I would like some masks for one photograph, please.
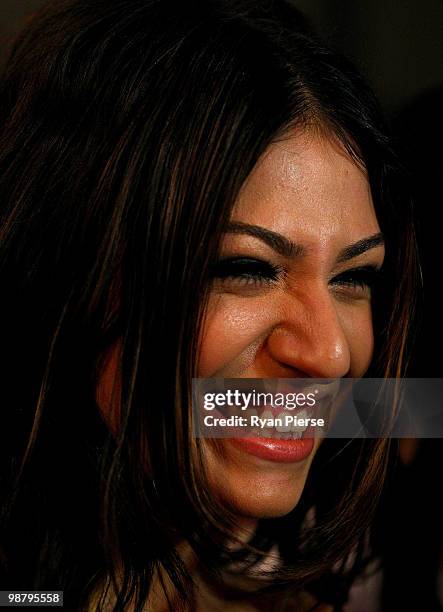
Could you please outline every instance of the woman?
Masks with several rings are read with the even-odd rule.
[[[190,399],[192,377],[259,378],[401,376],[404,370],[416,275],[415,246],[400,175],[374,99],[354,69],[306,32],[300,16],[287,2],[175,2],[163,0],[57,0],[35,15],[15,42],[1,79],[1,245],[3,382],[1,556],[3,589],[62,589],[67,609],[154,610],[306,610],[323,601],[341,605],[352,582],[367,560],[369,526],[380,494],[390,452],[388,440],[326,441],[302,460],[285,462],[262,459],[228,441],[200,440],[192,437]]]

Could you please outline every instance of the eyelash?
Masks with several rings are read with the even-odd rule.
[[[249,258],[232,258],[230,259],[222,259],[213,266],[211,273],[211,278],[224,282],[232,280],[243,287],[253,287],[270,286],[285,277],[285,271],[282,267],[262,260]],[[367,265],[345,271],[339,274],[329,281],[331,285],[360,290],[372,290],[378,281],[380,274],[380,269],[372,265]]]
[[[279,280],[284,273],[283,268],[258,259],[244,258],[235,258],[233,259],[222,259],[213,266],[211,273],[212,278],[223,281],[234,280],[243,286],[254,286],[271,285]]]
[[[380,277],[380,269],[372,265],[368,265],[344,271],[332,279],[331,279],[330,284],[340,284],[343,286],[351,287],[352,289],[373,290],[377,283]]]

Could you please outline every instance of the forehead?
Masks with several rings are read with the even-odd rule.
[[[256,224],[289,236],[296,236],[298,240],[312,241],[353,242],[367,235],[377,233],[379,229],[366,172],[357,165],[334,138],[312,132],[302,132],[270,145],[244,184],[233,210],[232,218],[247,223]]]

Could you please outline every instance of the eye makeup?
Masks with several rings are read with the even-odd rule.
[[[286,278],[286,271],[283,267],[259,258],[236,256],[221,259],[211,267],[211,278],[222,284],[257,288],[271,286]],[[331,278],[328,284],[334,288],[357,292],[369,293],[375,286],[382,272],[379,267],[371,264],[348,269]]]
[[[249,257],[235,257],[233,258],[225,258],[220,260],[212,266],[211,273],[211,278],[223,282],[234,283],[243,286],[251,286],[255,287],[272,285],[282,279],[285,274],[284,268],[261,259]]]
[[[365,290],[372,290],[379,280],[381,273],[380,267],[373,265],[366,265],[364,266],[356,267],[344,271],[332,278],[328,283],[333,286]]]

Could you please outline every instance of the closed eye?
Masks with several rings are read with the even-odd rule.
[[[241,286],[256,287],[265,285],[271,285],[279,281],[284,273],[283,268],[260,259],[243,257],[222,259],[214,264],[211,269],[211,277],[222,282],[231,282]]]
[[[369,265],[347,270],[332,278],[329,282],[330,285],[336,288],[348,289],[368,294],[374,289],[380,278],[381,274],[380,268],[374,265]]]
[[[210,272],[211,278],[224,285],[249,288],[269,287],[283,279],[285,275],[285,268],[257,258],[243,257],[235,257],[220,260],[213,265]],[[381,273],[380,268],[374,265],[366,265],[344,271],[331,279],[328,284],[336,289],[359,295],[370,295],[372,290],[378,282]]]

